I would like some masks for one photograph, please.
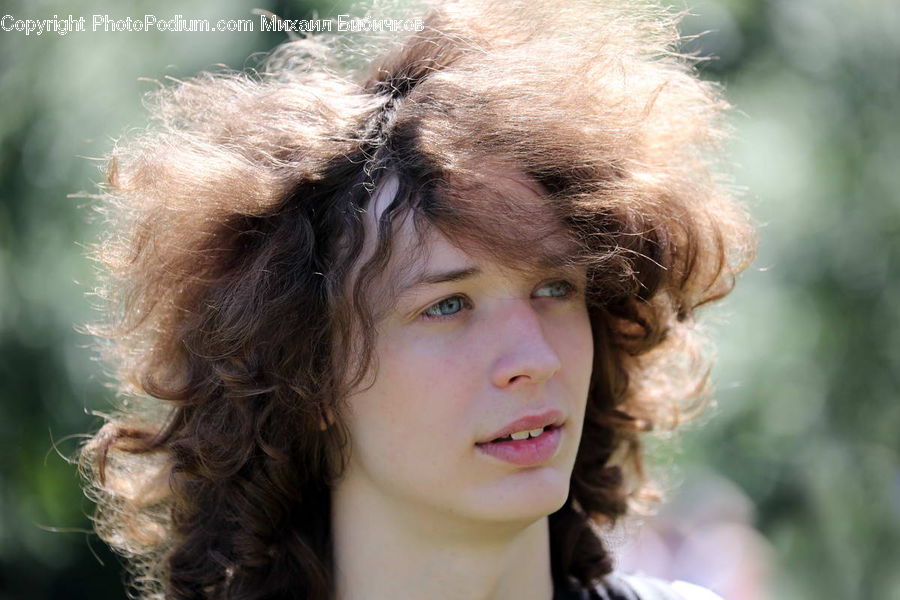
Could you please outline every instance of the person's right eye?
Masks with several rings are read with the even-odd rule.
[[[429,320],[442,320],[451,318],[461,311],[462,309],[467,307],[467,302],[464,296],[459,295],[455,295],[444,299],[432,305],[421,313],[422,318]]]

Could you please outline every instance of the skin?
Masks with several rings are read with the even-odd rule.
[[[379,367],[373,385],[350,396],[346,418],[352,439],[350,463],[333,489],[332,519],[338,599],[343,600],[394,600],[430,598],[436,600],[550,600],[553,594],[550,568],[548,515],[564,505],[580,438],[593,356],[593,342],[583,294],[584,270],[516,273],[460,249],[432,229],[423,257],[412,274],[476,266],[482,272],[465,280],[423,286],[406,293],[378,324],[377,358]],[[535,467],[514,466],[481,452],[475,445],[512,420],[550,408],[559,409],[565,416],[560,448],[548,462]],[[391,181],[379,191],[367,216],[370,228],[393,194]],[[397,240],[398,255],[413,237],[408,222],[402,223]],[[422,313],[447,315],[446,319],[426,319]]]

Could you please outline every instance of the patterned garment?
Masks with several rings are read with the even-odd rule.
[[[603,583],[592,589],[586,589],[579,586],[577,580],[569,578],[569,586],[555,589],[553,600],[724,600],[719,596],[705,588],[681,581],[667,582],[653,577],[612,573],[605,578]]]

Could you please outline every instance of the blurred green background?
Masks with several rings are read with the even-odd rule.
[[[884,0],[704,0],[688,4],[694,14],[683,21],[684,34],[709,32],[687,46],[718,58],[703,65],[702,76],[723,82],[733,104],[735,176],[760,227],[760,257],[724,303],[705,312],[718,345],[717,405],[673,443],[661,444],[657,462],[680,485],[641,548],[623,549],[622,565],[710,586],[730,600],[757,598],[900,599],[900,470],[898,464],[900,329],[900,118],[900,2]],[[121,564],[89,530],[90,503],[83,497],[74,468],[52,450],[54,439],[63,455],[72,455],[80,439],[64,437],[95,430],[101,421],[89,411],[106,411],[111,394],[75,325],[93,318],[87,292],[95,277],[82,248],[98,234],[86,220],[89,202],[66,195],[93,190],[100,177],[98,160],[127,128],[145,126],[140,96],[156,85],[139,78],[188,77],[219,62],[241,69],[251,53],[270,49],[286,37],[277,33],[80,33],[34,36],[0,31],[0,440],[0,599],[123,599]],[[0,13],[24,19],[105,14],[115,18],[153,14],[163,18],[251,18],[251,8],[265,8],[288,18],[331,17],[348,10],[346,3],[297,1],[135,2],[126,8],[113,2],[5,1]]]

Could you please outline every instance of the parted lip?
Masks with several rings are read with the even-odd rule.
[[[564,423],[565,417],[561,411],[554,409],[550,409],[537,414],[527,415],[516,420],[506,425],[501,429],[491,434],[484,440],[477,442],[477,444],[484,444],[520,431],[541,428],[549,425],[558,427]]]

